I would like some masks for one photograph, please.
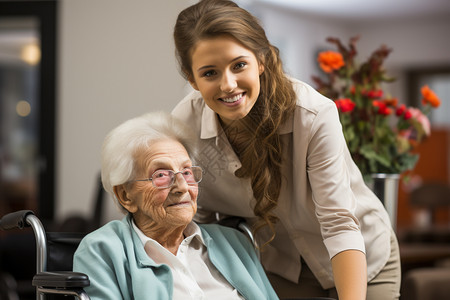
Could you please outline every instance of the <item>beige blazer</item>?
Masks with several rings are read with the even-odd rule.
[[[330,259],[341,251],[352,249],[356,249],[366,253],[369,281],[376,276],[386,263],[390,254],[390,244],[391,226],[388,215],[381,202],[364,183],[361,173],[351,158],[343,135],[336,105],[305,83],[292,79],[298,99],[294,114],[279,130],[283,146],[282,186],[276,213],[280,220],[276,227],[276,236],[274,241],[262,250],[262,262],[267,271],[272,272],[297,283],[301,269],[300,256],[304,259],[325,290],[334,286]],[[254,201],[249,179],[239,179],[233,174],[242,165],[231,147],[221,127],[216,113],[206,106],[199,92],[193,91],[176,106],[172,113],[194,130],[199,139],[199,152],[197,160],[206,173],[201,183],[198,202],[199,210],[196,219],[201,222],[216,212],[227,215],[235,215],[247,218],[250,223],[256,221],[253,212]],[[262,240],[270,236],[269,231],[260,236]]]

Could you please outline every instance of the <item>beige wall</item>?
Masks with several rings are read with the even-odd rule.
[[[96,176],[100,168],[100,150],[103,139],[107,132],[124,120],[152,110],[163,110],[170,111],[185,93],[185,82],[179,74],[175,61],[172,37],[172,30],[177,14],[192,1],[128,0],[62,0],[60,4],[59,25],[59,56],[57,112],[57,158],[56,183],[57,187],[56,208],[57,217],[60,219],[72,214],[81,214],[87,216],[92,210]],[[112,218],[114,210],[113,206],[108,206],[107,217]]]

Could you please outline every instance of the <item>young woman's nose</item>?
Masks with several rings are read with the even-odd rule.
[[[222,77],[221,80],[221,84],[220,88],[222,92],[229,93],[233,92],[234,90],[237,86],[237,82],[234,74],[230,72],[225,72]]]

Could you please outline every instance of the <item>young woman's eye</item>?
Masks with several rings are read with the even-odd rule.
[[[212,70],[208,71],[207,71],[202,74],[202,77],[211,77],[217,74],[216,73],[216,72]]]
[[[234,68],[237,69],[241,69],[247,65],[245,62],[240,62],[236,64]]]

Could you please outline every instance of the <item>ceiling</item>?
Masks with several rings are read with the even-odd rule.
[[[308,13],[350,20],[364,19],[369,20],[374,20],[386,18],[406,18],[411,17],[445,15],[450,16],[450,0],[377,0],[373,1],[363,0],[251,0],[252,3],[267,3],[271,5],[302,11]]]

